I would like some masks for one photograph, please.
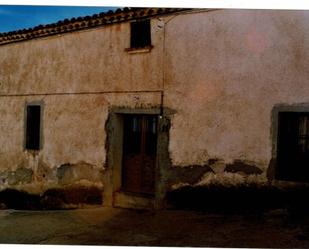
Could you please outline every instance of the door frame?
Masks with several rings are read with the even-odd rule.
[[[170,118],[167,114],[163,116],[159,114],[163,111],[159,108],[132,108],[110,107],[108,118],[105,125],[106,135],[106,160],[104,176],[104,187],[103,200],[104,206],[124,207],[126,208],[159,209],[164,207],[164,200],[166,189],[166,182],[167,172],[170,166],[170,162],[168,150],[170,122]],[[157,131],[157,145],[155,171],[155,192],[153,197],[145,196],[139,196],[138,194],[121,192],[122,155],[123,157],[123,118],[125,114],[129,114],[158,115]]]
[[[299,140],[299,136],[298,132],[299,128],[299,119],[302,117],[309,117],[309,112],[279,112],[278,121],[278,146],[277,159],[278,163],[277,178],[281,180],[289,181],[304,182],[308,182],[308,172],[303,170],[308,169],[303,164],[307,164],[308,160],[300,157],[297,152],[297,148]],[[283,126],[289,124],[287,123],[295,125],[292,131],[287,131]],[[287,141],[287,136],[289,136],[291,140]],[[305,140],[309,140],[308,139],[306,134]],[[293,151],[297,153],[293,155]],[[284,150],[289,149],[288,152]]]
[[[279,157],[279,135],[280,137],[279,130],[279,113],[284,112],[309,113],[309,103],[301,103],[297,104],[293,104],[291,105],[283,104],[278,104],[274,106],[271,112],[271,141],[272,145],[271,158],[268,169],[267,170],[267,177],[269,181],[269,182],[273,182],[275,184],[281,182],[281,181],[286,182],[290,182],[302,184],[306,182],[302,182],[291,179],[283,179],[280,175],[280,166],[278,161]]]

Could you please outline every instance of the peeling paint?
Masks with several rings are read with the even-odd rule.
[[[197,182],[204,174],[208,173],[212,173],[214,172],[210,166],[206,165],[200,165],[202,166],[196,165],[189,165],[191,166],[181,167],[173,166],[169,171],[169,175],[168,177],[170,184],[180,183],[184,184],[185,183],[189,184],[193,184]]]
[[[22,167],[21,167],[13,171],[9,171],[11,170],[1,172],[0,175],[0,180],[3,186],[4,185],[18,185],[22,184],[29,183],[33,180],[33,170]]]
[[[68,163],[61,165],[58,169],[57,167],[57,172],[58,182],[61,184],[69,184],[82,180],[88,180],[94,183],[97,182],[101,182],[102,180],[103,169],[98,169],[94,166],[90,164],[83,162],[79,162],[81,163],[73,164]]]
[[[263,171],[259,168],[254,165],[250,164],[248,164],[240,160],[236,160],[231,164],[227,164],[224,171],[232,173],[238,173],[248,175],[258,175],[263,173]]]
[[[266,176],[267,175],[247,175],[236,173],[232,173],[224,172],[226,173],[216,174],[208,174],[206,173],[200,180],[200,181],[193,185],[198,186],[219,185],[227,187],[238,186],[244,186],[248,185],[253,184],[261,185],[262,186],[267,184],[268,182]]]

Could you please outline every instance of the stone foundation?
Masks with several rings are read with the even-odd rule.
[[[36,169],[31,169],[19,166],[16,170],[8,170],[0,172],[0,182],[2,183],[0,187],[0,208],[25,209],[62,209],[82,207],[89,205],[102,205],[103,201],[103,182],[102,184],[103,171],[92,165],[85,162],[81,162],[73,164],[69,163],[61,165],[55,168],[51,168],[46,164],[41,161]]]
[[[32,194],[22,190],[12,189],[6,189],[0,192],[0,207],[3,209],[24,209],[31,210],[66,209],[79,208],[84,207],[90,205],[102,205],[102,189],[95,187],[87,187],[75,185],[76,186],[72,186],[63,188],[55,188],[46,190],[43,194]]]

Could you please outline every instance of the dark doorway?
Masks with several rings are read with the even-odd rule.
[[[276,175],[277,179],[285,180],[300,181],[309,182],[309,113],[301,112],[279,112],[278,151],[278,167]]]
[[[123,151],[122,172],[122,191],[143,194],[148,194],[153,195],[155,191],[155,174],[157,139],[157,115],[133,115],[124,115]]]

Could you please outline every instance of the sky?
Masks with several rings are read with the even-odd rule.
[[[33,27],[42,24],[47,24],[52,23],[68,18],[83,16],[91,15],[96,14],[101,12],[105,12],[111,9],[118,9],[115,7],[89,7],[67,6],[37,6],[5,5],[0,5],[0,33]]]
[[[273,0],[252,0],[248,1],[240,0],[170,0],[89,0],[7,0],[0,0],[0,33],[33,27],[42,24],[47,24],[56,22],[68,18],[91,15],[102,12],[106,12],[110,9],[116,9],[116,7],[101,7],[104,6],[119,6],[142,7],[184,7],[207,8],[229,8],[262,9],[309,9],[309,0],[295,0],[291,1]],[[78,7],[75,5],[102,6],[100,7]],[[36,4],[33,6],[29,5],[31,4]],[[48,4],[54,6],[47,6]]]

